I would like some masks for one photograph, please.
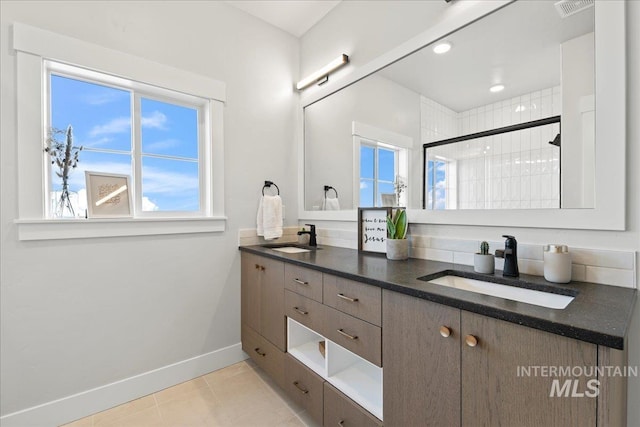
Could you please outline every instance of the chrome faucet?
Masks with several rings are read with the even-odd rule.
[[[506,238],[504,250],[495,250],[495,256],[500,258],[504,258],[503,276],[512,277],[518,277],[519,273],[517,257],[517,242],[514,236],[506,235],[501,236]]]
[[[316,226],[312,224],[304,224],[310,227],[310,231],[306,231],[306,230],[302,231],[298,231],[297,234],[299,236],[305,234],[309,234],[310,237],[309,242],[309,246],[313,247],[317,247],[317,243]]]

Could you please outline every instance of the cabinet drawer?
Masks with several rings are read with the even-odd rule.
[[[381,296],[382,292],[381,288],[350,280],[326,274],[323,277],[323,303],[344,312],[373,324],[381,326]]]
[[[382,367],[381,346],[381,328],[329,307],[325,307],[325,316],[324,335],[329,339],[378,366]]]
[[[317,271],[289,264],[285,264],[285,287],[290,290],[319,302],[322,302],[322,272]]]
[[[286,316],[291,318],[321,334],[323,325],[323,313],[324,309],[323,305],[318,302],[288,290],[285,290],[285,312]]]
[[[323,408],[324,404],[323,389],[324,380],[293,357],[287,354],[286,361],[285,384],[283,388],[292,399],[306,410],[311,416],[315,420],[321,425],[323,424]]]
[[[382,427],[382,422],[327,382],[324,383],[324,425],[330,427],[344,426],[345,427]]]
[[[256,332],[249,327],[243,325],[242,330],[242,350],[246,353],[254,360],[256,364],[266,372],[280,387],[284,387],[285,357],[285,353],[281,351],[276,347]]]

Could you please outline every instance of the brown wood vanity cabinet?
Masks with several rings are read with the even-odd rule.
[[[264,257],[242,252],[242,349],[320,424],[328,426],[379,426],[383,423],[371,413],[378,413],[380,404],[365,399],[347,385],[343,392],[336,388],[344,379],[341,364],[350,369],[353,363],[382,367],[381,371],[362,370],[361,375],[382,378],[368,385],[370,391],[379,386],[385,426],[568,426],[625,426],[627,380],[623,377],[597,377],[592,367],[626,366],[628,353],[500,320]],[[327,365],[340,361],[319,375],[325,366],[312,361],[307,367],[291,354],[313,348],[311,355],[318,351],[327,359]],[[304,326],[292,324],[301,343],[292,346],[290,355],[286,353],[286,316]],[[589,377],[562,376],[539,371],[543,368],[584,368]],[[322,345],[326,337],[326,347],[336,352],[324,355]]]
[[[284,263],[249,253],[241,253],[241,295],[242,349],[262,368],[271,375],[278,384],[283,384],[284,378],[284,352],[286,348],[286,324],[284,312]]]
[[[385,425],[484,426],[494,425],[511,426],[568,426],[625,425],[616,417],[627,411],[623,404],[611,409],[608,403],[613,396],[604,395],[608,386],[621,391],[627,386],[604,380],[600,381],[600,395],[595,397],[587,384],[596,377],[577,377],[578,384],[570,383],[571,390],[550,397],[554,379],[559,379],[558,386],[563,387],[566,381],[575,377],[559,377],[524,371],[522,367],[598,367],[598,350],[602,355],[621,356],[621,352],[581,341],[530,328],[385,290],[383,294],[383,349],[384,417]],[[591,392],[590,398],[585,392]]]

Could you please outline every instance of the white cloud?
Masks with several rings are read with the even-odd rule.
[[[158,211],[159,209],[160,208],[147,197],[145,195],[142,199],[142,210],[145,211]]]
[[[104,124],[94,126],[89,132],[90,137],[94,138],[106,135],[122,133],[129,133],[131,130],[131,117],[118,117]],[[146,128],[159,129],[164,130],[166,129],[165,125],[167,121],[167,116],[158,111],[154,111],[149,116],[141,117],[141,125]]]
[[[165,114],[164,114],[159,111],[154,111],[148,116],[143,116],[141,119],[141,125],[144,127],[164,130],[166,129],[165,124],[167,122],[167,118]]]
[[[100,136],[105,135],[130,132],[131,126],[131,121],[130,117],[120,117],[111,120],[105,124],[101,125],[96,125],[90,130],[89,135],[93,138]]]
[[[163,151],[180,145],[181,141],[176,139],[166,139],[168,140],[163,140],[151,143],[144,144],[144,152],[153,153],[159,151]]]
[[[103,105],[115,102],[130,94],[127,92],[116,90],[106,90],[99,93],[89,94],[84,97],[85,103],[89,105],[96,106]]]
[[[367,182],[363,181],[360,181],[360,189],[364,189],[368,188],[368,186]]]
[[[173,171],[164,170],[148,167],[143,170],[144,193],[151,194],[178,194],[182,192],[199,188],[199,180],[197,175],[195,176]]]

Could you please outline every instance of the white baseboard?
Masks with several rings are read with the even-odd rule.
[[[109,384],[43,404],[5,415],[0,418],[0,426],[5,427],[35,427],[58,426],[113,407],[217,370],[246,359],[246,355],[241,348],[241,343],[233,345],[150,371]]]

